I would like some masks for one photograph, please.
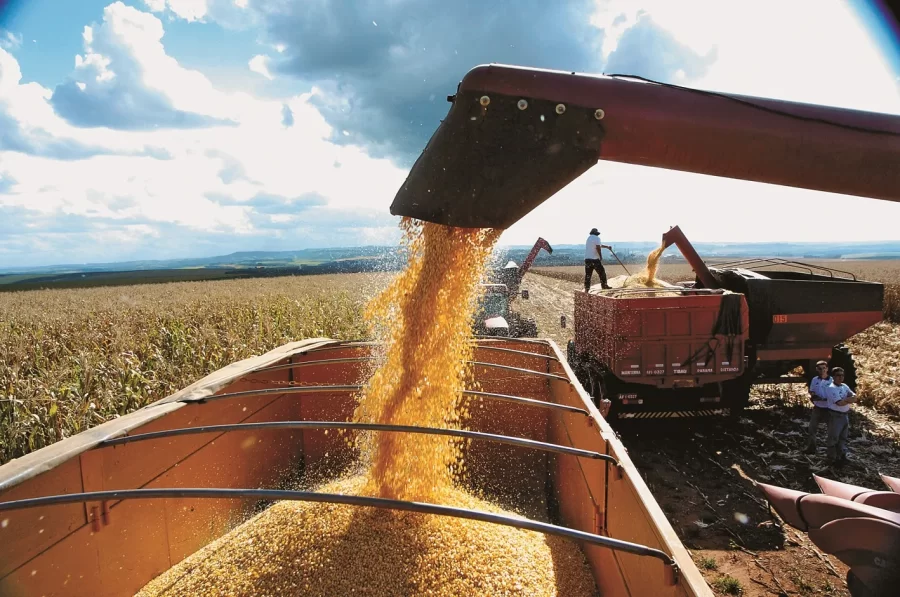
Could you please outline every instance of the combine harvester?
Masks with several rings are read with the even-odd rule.
[[[883,284],[858,280],[851,273],[779,259],[746,260],[707,267],[678,226],[663,234],[662,246],[676,245],[696,273],[696,281],[662,288],[635,287],[589,293],[578,291],[575,295],[575,338],[567,348],[567,360],[606,418],[660,418],[728,414],[736,417],[748,403],[752,384],[809,383],[815,373],[815,363],[821,358],[845,369],[847,385],[856,390],[855,361],[842,341],[883,320]],[[805,376],[784,375],[801,366]]]
[[[531,267],[541,249],[545,250],[548,254],[552,254],[553,249],[545,239],[539,237],[520,266],[510,259],[504,267],[493,272],[493,281],[481,284],[484,292],[476,314],[474,329],[476,335],[491,337],[534,338],[538,333],[536,321],[532,318],[526,317],[511,308],[514,301],[519,295],[522,280]],[[528,290],[521,290],[521,300],[529,300]]]
[[[459,516],[564,536],[580,543],[602,596],[713,596],[623,447],[551,340],[477,339],[475,374],[480,389],[466,392],[482,400],[484,408],[472,409],[466,431],[387,426],[381,433],[443,433],[471,438],[464,452],[473,484],[491,496],[513,496],[521,503],[546,505],[533,519],[512,518],[430,504],[276,489],[299,476],[306,481],[328,479],[357,456],[332,429],[373,429],[348,423],[356,393],[369,371],[370,344],[322,339],[292,343],[255,358],[235,363],[159,402],[3,465],[0,470],[0,595],[128,595],[247,518],[248,511],[273,500],[307,500]],[[900,117],[704,92],[613,78],[504,66],[480,66],[469,72],[461,83],[450,110],[395,198],[391,213],[454,226],[507,228],[601,159],[606,159],[853,194],[900,201]]]

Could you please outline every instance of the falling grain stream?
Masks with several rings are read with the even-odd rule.
[[[145,597],[167,595],[369,595],[373,596],[440,595],[520,595],[581,597],[597,593],[580,547],[566,540],[504,526],[454,518],[327,504],[284,502],[275,504],[162,574],[138,594]],[[469,338],[480,278],[500,230],[454,228],[404,219],[401,224],[410,258],[406,269],[367,306],[366,318],[384,346],[379,366],[365,386],[354,416],[354,421],[435,427],[460,427],[466,415],[460,392],[473,379],[469,366],[474,348]],[[441,504],[516,516],[466,491],[460,481],[465,469],[460,443],[448,437],[414,434],[380,433],[357,437],[362,459],[357,472],[317,488],[322,492],[364,495]]]

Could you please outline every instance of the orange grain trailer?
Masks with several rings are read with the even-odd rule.
[[[553,341],[478,340],[475,372],[480,388],[468,393],[475,406],[465,428],[474,434],[465,455],[473,486],[499,499],[511,499],[537,513],[525,520],[426,505],[279,489],[297,480],[310,482],[332,478],[358,457],[331,429],[348,427],[356,394],[369,369],[372,344],[318,339],[288,344],[259,357],[237,362],[154,404],[7,463],[0,470],[0,596],[129,596],[154,578],[242,522],[261,504],[282,499],[329,501],[474,518],[568,537],[582,546],[601,595],[713,596],[623,447],[580,386]],[[384,432],[419,432],[419,428]]]

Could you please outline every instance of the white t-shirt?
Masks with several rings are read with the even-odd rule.
[[[599,235],[589,235],[585,245],[585,259],[600,259],[600,256],[596,248],[601,245],[601,241]]]
[[[816,376],[810,383],[809,391],[815,396],[822,399],[814,402],[816,407],[824,408],[828,408],[828,398],[825,389],[833,383],[832,377],[830,376],[826,379]]]
[[[855,393],[845,384],[836,385],[833,383],[828,386],[825,389],[828,399],[828,408],[831,410],[843,413],[849,412],[850,408],[850,405],[839,406],[835,403],[846,398],[855,396]]]

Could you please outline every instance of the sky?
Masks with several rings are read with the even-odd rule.
[[[449,108],[446,99],[469,68],[491,62],[594,73],[623,72],[704,89],[900,114],[900,54],[861,0],[762,0],[752,3],[693,0],[576,0],[555,3],[544,0],[363,0],[355,2],[320,0],[0,0],[0,267],[211,256],[246,250],[275,250],[396,243],[401,233],[388,207],[414,161]],[[540,235],[553,244],[581,243],[595,225],[605,242],[654,240],[677,223],[693,241],[900,240],[900,204],[602,161],[503,233],[500,244],[530,244]],[[822,223],[844,213],[835,227]]]

